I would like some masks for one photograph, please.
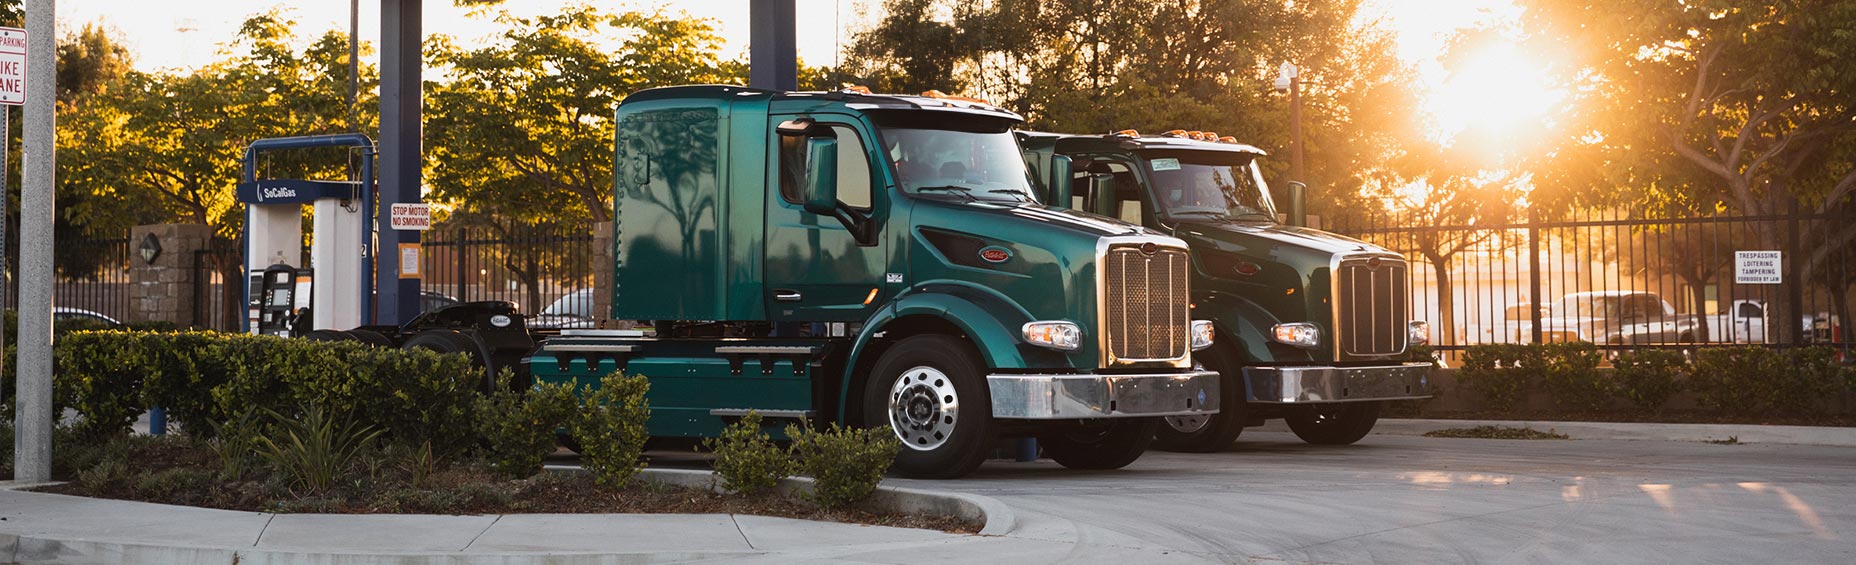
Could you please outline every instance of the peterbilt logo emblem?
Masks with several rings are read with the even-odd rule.
[[[260,201],[265,200],[283,198],[293,198],[298,195],[292,188],[286,187],[276,187],[266,188],[260,187],[258,196]]]
[[[1140,245],[1140,250],[1143,254],[1150,255],[1156,254],[1159,248],[1157,244],[1150,242]]]
[[[1011,257],[1011,251],[1002,247],[994,246],[990,246],[980,250],[979,255],[982,260],[992,263],[1001,263],[1007,260]]]
[[[1382,259],[1378,257],[1374,257],[1369,259],[1366,263],[1367,268],[1370,270],[1375,270],[1379,268],[1383,263]]]

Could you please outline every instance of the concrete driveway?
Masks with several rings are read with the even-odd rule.
[[[1050,463],[991,462],[965,480],[939,482],[894,480],[893,485],[977,493],[1000,499],[1016,509],[1020,525],[1010,536],[1077,544],[1071,556],[1083,561],[1110,554],[1163,555],[1186,561],[1292,563],[1469,563],[1500,562],[1609,563],[1856,563],[1856,448],[1604,440],[1476,440],[1374,435],[1351,447],[1310,446],[1286,433],[1249,431],[1231,451],[1212,454],[1151,453],[1127,469],[1113,472],[1072,472]]]

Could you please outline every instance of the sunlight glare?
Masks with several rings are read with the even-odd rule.
[[[1486,48],[1465,58],[1442,83],[1435,85],[1427,99],[1427,111],[1435,122],[1434,135],[1444,141],[1466,131],[1475,130],[1483,134],[1501,137],[1527,137],[1545,127],[1549,112],[1567,96],[1565,90],[1551,86],[1542,73],[1542,64],[1508,44]]]

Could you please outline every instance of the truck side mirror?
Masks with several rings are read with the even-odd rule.
[[[1072,187],[1073,162],[1068,156],[1060,155],[1052,156],[1049,186],[1049,200],[1047,204],[1064,208],[1070,208],[1072,204],[1073,186]]]
[[[1307,225],[1307,219],[1305,205],[1305,194],[1306,184],[1299,181],[1290,181],[1288,185],[1289,197],[1288,224],[1293,226],[1302,227]]]
[[[803,206],[810,213],[822,215],[833,215],[837,208],[837,139],[825,137],[812,137],[807,140],[809,159]]]
[[[1104,173],[1091,174],[1092,196],[1096,207],[1092,212],[1099,215],[1110,217],[1118,217],[1119,200],[1116,191],[1116,182],[1112,174]]]

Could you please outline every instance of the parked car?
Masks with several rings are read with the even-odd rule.
[[[65,307],[53,307],[53,322],[87,321],[109,326],[118,326],[122,325],[118,320],[94,311]]]
[[[581,329],[598,327],[598,317],[594,312],[593,288],[573,291],[562,296],[545,308],[541,313],[531,317],[527,326],[536,329]]]
[[[1552,316],[1542,320],[1542,340],[1549,343],[1579,341],[1610,345],[1694,342],[1694,316],[1678,315],[1672,306],[1655,293],[1635,291],[1595,291],[1566,294],[1552,309]]]

